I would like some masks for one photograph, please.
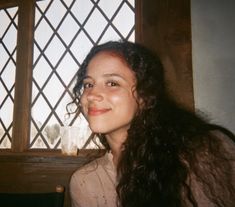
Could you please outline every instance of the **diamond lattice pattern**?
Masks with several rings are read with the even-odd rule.
[[[82,116],[66,118],[66,106],[71,100],[71,93],[74,83],[76,72],[85,56],[93,45],[102,43],[109,40],[113,40],[126,39],[130,41],[134,41],[135,35],[135,29],[134,0],[117,0],[113,1],[107,0],[45,0],[43,1],[38,1],[36,6],[35,29],[34,54],[33,77],[32,111],[30,148],[56,149],[60,147],[60,127],[66,123],[70,125],[80,126],[82,137],[77,143],[79,148],[83,148],[82,147],[91,133],[86,122]],[[92,148],[95,146],[91,144],[87,148]]]
[[[12,131],[13,115],[14,90],[15,79],[16,57],[16,42],[17,36],[18,14],[18,6],[13,8],[1,9],[0,12],[0,29],[1,27],[0,34],[0,149],[7,149],[11,148]]]

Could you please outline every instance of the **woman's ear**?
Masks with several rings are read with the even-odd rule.
[[[137,101],[138,101],[138,105],[140,110],[142,110],[145,106],[146,105],[144,101],[144,99],[139,97]]]
[[[139,102],[139,107],[141,110],[144,109],[151,109],[155,107],[156,105],[156,97],[152,96],[149,96],[151,97],[147,97],[149,98],[145,100],[142,98],[140,98],[138,104]]]

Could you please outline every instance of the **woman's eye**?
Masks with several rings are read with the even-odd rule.
[[[108,81],[107,84],[107,86],[113,87],[118,86],[120,85],[116,82],[114,81]]]
[[[84,89],[93,87],[93,84],[89,83],[83,83],[83,87]]]

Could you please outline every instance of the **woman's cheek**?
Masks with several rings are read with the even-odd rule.
[[[124,97],[125,97],[127,96],[123,93],[119,91],[112,91],[108,97],[109,97],[109,101],[110,99],[113,103],[120,102],[122,101]]]
[[[82,112],[85,117],[87,117],[87,106],[86,108],[87,104],[87,103],[84,93],[83,93],[80,100],[81,108]]]

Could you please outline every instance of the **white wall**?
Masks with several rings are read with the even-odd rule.
[[[194,88],[195,100],[196,109],[197,108],[207,113],[213,122],[224,125],[235,133],[235,0],[191,0],[192,29],[193,63]]]

